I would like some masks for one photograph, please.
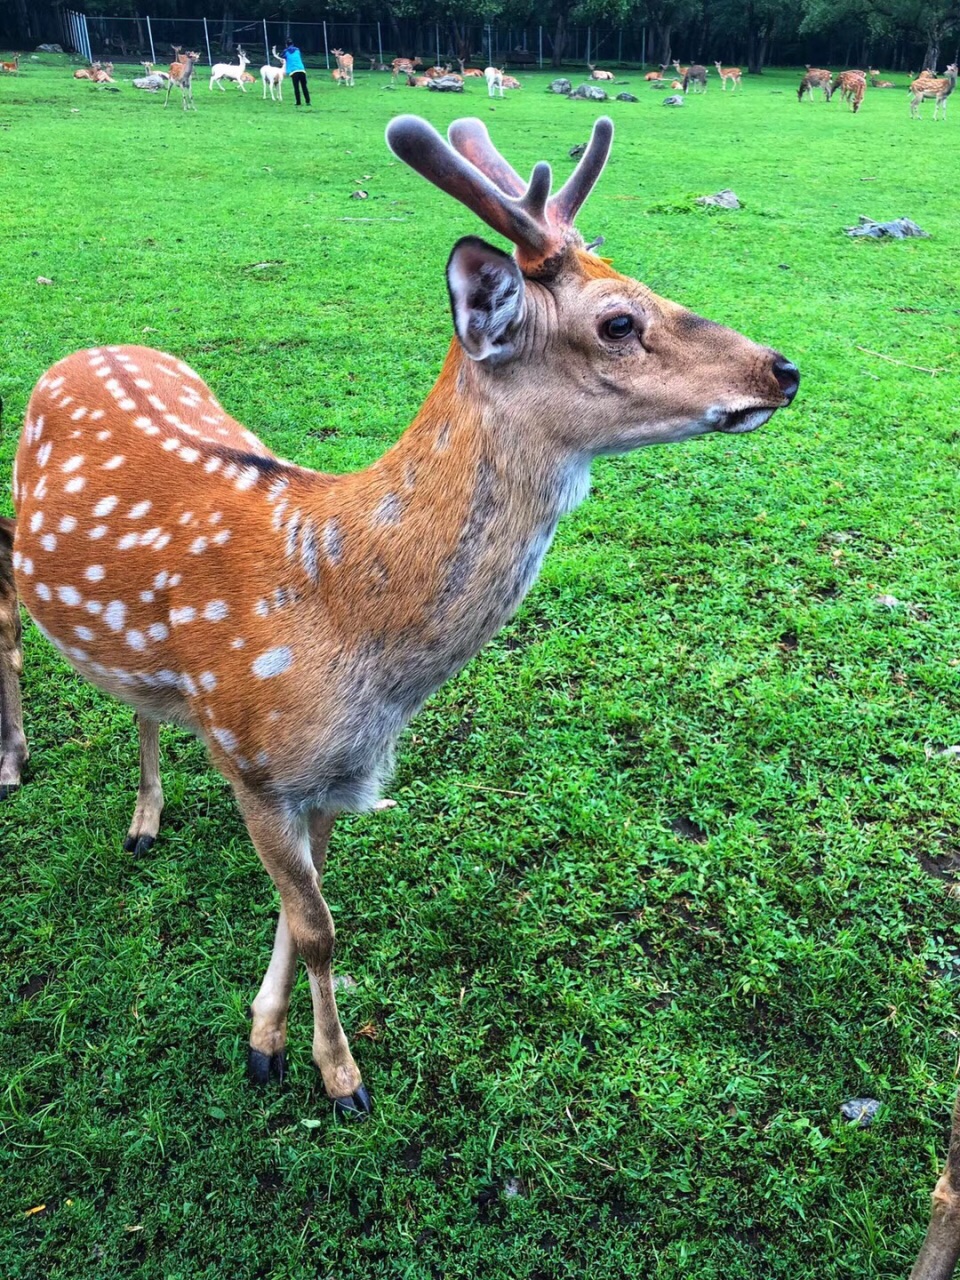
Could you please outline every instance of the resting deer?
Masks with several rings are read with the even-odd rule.
[[[332,51],[336,59],[340,73],[339,79],[339,83],[350,86],[354,86],[354,59],[352,54],[345,54],[342,50],[334,49]]]
[[[489,65],[485,70],[484,73],[488,89],[488,97],[493,97],[498,89],[500,98],[504,97],[503,76],[503,70]]]
[[[687,70],[683,77],[682,89],[684,94],[688,93],[688,89],[692,86],[695,92],[707,92],[707,68],[699,64],[693,64]]]
[[[238,45],[238,64],[215,64],[211,69],[209,87],[211,91],[215,83],[224,92],[223,80],[230,80],[236,83],[241,92],[245,92],[243,77],[250,60]]]
[[[549,165],[538,162],[527,185],[496,150],[480,120],[454,121],[448,142],[417,116],[392,119],[386,135],[395,155],[514,243],[514,257],[470,234],[456,242],[446,268],[455,335],[436,383],[412,424],[379,461],[356,473],[330,476],[279,458],[228,414],[197,374],[173,356],[131,345],[72,353],[47,371],[31,395],[14,469],[15,541],[7,522],[0,545],[0,692],[4,735],[0,785],[15,789],[26,754],[16,681],[22,660],[13,582],[39,628],[80,675],[135,708],[139,724],[141,785],[125,848],[144,851],[156,838],[163,800],[158,765],[158,723],[171,718],[196,733],[233,789],[254,845],[282,898],[273,954],[254,1004],[248,1071],[259,1082],[283,1071],[288,1003],[299,956],[307,967],[314,1007],[313,1057],[340,1112],[366,1113],[371,1103],[337,1015],[332,979],[333,921],[321,894],[321,877],[336,814],[373,807],[391,767],[397,737],[430,695],[463,667],[515,612],[536,578],[560,518],[586,498],[593,458],[717,432],[733,435],[758,428],[797,394],[799,373],[782,355],[658,296],[587,250],[573,222],[603,169],[612,141],[613,123],[601,117],[574,172],[553,196]]]
[[[894,82],[880,79],[880,73],[878,69],[871,69],[868,72],[871,87],[880,89],[891,88],[895,87]]]
[[[0,71],[9,74],[19,74],[19,67],[20,55],[15,53],[13,61],[6,61],[0,62]]]
[[[602,69],[598,69],[592,64],[587,64],[591,75],[591,79],[599,81],[614,81],[616,77],[614,73]]]
[[[96,74],[101,68],[101,63],[98,61],[94,61],[89,68],[80,68],[73,73],[73,78],[80,80],[93,80]]]
[[[281,64],[277,67],[267,63],[260,68],[260,74],[263,85],[263,97],[266,98],[268,87],[271,99],[282,101],[282,85],[285,74],[285,61],[277,52],[275,46],[271,46],[271,52],[273,58]]]
[[[814,68],[808,66],[798,88],[798,101],[802,102],[804,95],[812,102],[812,96],[814,88],[819,88],[823,93],[825,101],[829,101],[831,90],[831,84],[832,74],[829,70]]]
[[[654,82],[663,79],[666,68],[668,64],[663,64],[658,71],[652,71],[645,74],[644,79],[647,82]]]
[[[92,78],[95,83],[114,83],[112,75],[114,68],[114,64],[110,61],[101,66],[97,66],[93,71]]]
[[[739,86],[742,92],[742,70],[738,67],[724,67],[717,60],[714,64],[721,79],[722,85],[722,91],[725,92],[726,84],[729,80],[732,85],[732,90],[734,93]]]
[[[958,64],[950,64],[946,69],[944,78],[936,78],[925,72],[910,84],[911,101],[910,110],[912,118],[920,118],[920,105],[925,100],[935,101],[934,114],[934,122],[938,117],[938,113],[941,107],[944,121],[946,117],[946,101],[955,88],[958,76]]]
[[[200,57],[198,52],[189,52],[184,55],[184,60],[180,65],[179,75],[174,76],[172,73],[166,84],[164,107],[168,104],[171,91],[175,86],[181,89],[181,102],[183,110],[196,109],[193,99],[193,92],[192,83],[196,65]]]

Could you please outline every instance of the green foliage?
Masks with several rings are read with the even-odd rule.
[[[920,1239],[954,1083],[960,914],[941,877],[958,865],[960,769],[938,750],[957,742],[960,525],[956,508],[958,283],[944,267],[960,250],[958,219],[929,175],[949,172],[949,129],[909,121],[904,94],[868,91],[862,112],[795,101],[796,73],[781,73],[665,111],[637,77],[624,77],[638,104],[610,103],[619,130],[612,160],[581,220],[620,267],[662,293],[784,350],[803,370],[798,403],[752,437],[717,437],[595,464],[593,497],[564,523],[538,584],[512,624],[427,706],[403,741],[391,813],[341,820],[325,886],[338,926],[338,970],[356,979],[340,1006],[377,1109],[366,1125],[336,1125],[310,1062],[307,984],[295,988],[287,1081],[258,1094],[244,1082],[246,1009],[268,957],[277,905],[224,784],[185,733],[163,732],[167,808],[160,842],[136,864],[119,847],[133,807],[137,760],[130,716],[74,676],[28,624],[24,691],[32,778],[0,811],[4,1192],[0,1274],[15,1280],[379,1277],[773,1280],[902,1278]],[[198,86],[195,116],[131,90],[102,94],[49,60],[0,83],[0,284],[5,315],[0,468],[6,482],[29,390],[48,364],[80,345],[146,341],[189,360],[234,413],[281,454],[335,472],[368,464],[398,435],[431,385],[451,332],[442,270],[451,242],[480,224],[389,156],[382,129],[397,110],[419,110],[437,123],[478,112],[521,173],[545,157],[562,181],[597,109],[544,94],[547,75],[491,107],[481,85],[456,98],[397,90],[362,72],[352,93],[313,77],[313,112]],[[860,214],[914,217],[932,239],[891,244],[849,241],[840,231]],[[690,195],[732,186],[745,204],[739,213],[688,212]],[[873,1128],[848,1127],[839,1104],[865,1094],[884,1104]]]

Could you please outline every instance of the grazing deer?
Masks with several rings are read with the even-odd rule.
[[[832,74],[829,70],[814,68],[808,66],[798,88],[798,101],[802,102],[804,95],[812,102],[812,96],[814,88],[819,88],[823,93],[825,101],[829,101],[831,90],[831,84]]]
[[[339,71],[340,70],[339,83],[353,87],[354,83],[354,59],[352,54],[345,54],[342,50],[334,49],[332,51],[336,59]]]
[[[180,69],[178,75],[174,76],[171,69],[171,75],[167,82],[164,103],[165,108],[168,104],[171,90],[175,87],[180,87],[182,110],[196,109],[193,97],[192,83],[196,65],[200,57],[199,52],[189,52],[184,55],[184,61],[179,64]]]
[[[504,97],[503,80],[503,70],[489,65],[484,71],[484,75],[488,89],[488,97],[493,97],[498,89],[500,98]]]
[[[935,100],[934,121],[938,120],[938,113],[941,107],[944,121],[946,117],[946,101],[955,88],[958,76],[958,64],[950,64],[946,69],[944,78],[936,78],[925,72],[910,84],[910,110],[912,118],[920,118],[920,105],[925,100]]]
[[[717,60],[714,64],[721,79],[722,85],[722,89],[725,93],[726,84],[729,79],[734,93],[739,86],[742,92],[742,70],[738,67],[724,67]]]
[[[592,64],[587,64],[591,75],[591,79],[599,81],[614,81],[616,77],[614,73],[606,70],[598,69]]]
[[[865,81],[866,77],[864,72],[857,70],[846,70],[836,74],[833,78],[828,91],[827,100],[831,100],[835,93],[839,90],[841,103],[852,100],[857,80]]]
[[[0,781],[8,794],[18,785],[25,754],[16,681],[22,663],[14,586],[41,630],[76,671],[134,708],[139,718],[141,781],[126,848],[145,851],[156,837],[163,801],[158,765],[158,723],[171,718],[197,734],[233,789],[254,845],[282,898],[273,954],[254,1004],[248,1071],[259,1082],[283,1071],[288,1003],[299,956],[306,964],[314,1007],[313,1057],[339,1112],[364,1113],[371,1104],[337,1015],[331,971],[334,925],[321,893],[322,871],[336,814],[374,806],[403,729],[431,694],[463,667],[515,612],[536,578],[560,518],[585,500],[593,458],[717,432],[735,435],[759,427],[797,394],[799,373],[782,355],[658,296],[587,250],[573,221],[604,169],[614,131],[601,117],[574,172],[553,196],[549,165],[538,162],[527,185],[494,147],[480,120],[456,120],[446,141],[423,119],[402,115],[390,121],[386,137],[396,156],[516,245],[515,258],[471,235],[458,240],[446,265],[455,336],[434,389],[401,439],[367,469],[343,476],[317,473],[277,457],[227,413],[198,375],[174,356],[131,345],[75,352],[48,369],[31,395],[14,469],[15,538],[0,524],[0,678],[4,731]]]
[[[695,92],[707,92],[707,68],[699,64],[691,64],[683,78],[682,90],[684,94],[688,93],[688,88],[692,86]]]
[[[224,91],[223,80],[230,80],[235,82],[240,90],[245,93],[243,77],[250,60],[240,46],[237,46],[238,64],[215,64],[211,69],[211,73],[209,87],[212,92],[215,82],[223,93]]]
[[[417,57],[412,59],[404,58],[395,58],[391,64],[391,68],[394,84],[399,74],[409,75],[415,73],[415,68],[423,65],[421,58]]]
[[[9,74],[19,74],[19,66],[20,56],[18,52],[14,57],[13,61],[6,61],[0,62],[0,71]]]
[[[887,81],[879,78],[880,74],[878,69],[868,69],[868,73],[871,87],[880,89],[891,88],[895,87],[894,82]]]
[[[282,85],[285,74],[285,60],[278,54],[274,44],[271,48],[271,56],[280,63],[278,67],[268,63],[263,65],[260,70],[260,74],[263,86],[263,98],[265,99],[269,90],[271,100],[278,100],[282,102]]]

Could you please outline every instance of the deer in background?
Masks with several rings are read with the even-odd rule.
[[[714,64],[721,79],[722,85],[722,89],[725,93],[726,84],[729,79],[734,93],[739,86],[742,92],[742,70],[738,67],[723,67],[720,62],[715,62]]]
[[[345,54],[342,50],[334,49],[332,51],[336,59],[338,68],[340,72],[339,83],[350,86],[354,86],[354,59],[352,54]]]
[[[236,83],[241,92],[246,92],[243,80],[244,74],[250,62],[249,58],[238,44],[237,50],[238,56],[238,64],[229,64],[217,63],[211,69],[211,73],[209,87],[211,92],[215,82],[223,93],[224,91],[223,80],[230,80]]]
[[[20,56],[18,52],[14,57],[13,61],[6,61],[0,62],[0,71],[7,74],[19,74],[19,66]]]
[[[876,69],[868,69],[868,73],[871,87],[881,89],[894,88],[895,84],[887,80],[880,79],[880,72]]]
[[[489,65],[484,71],[484,75],[488,89],[488,97],[495,97],[495,91],[499,90],[499,95],[502,99],[504,95],[503,78],[503,70]]]
[[[668,64],[663,64],[657,72],[652,71],[645,74],[644,79],[647,82],[654,82],[663,79],[666,68]]]
[[[95,61],[87,68],[80,68],[73,73],[73,78],[80,80],[94,80],[96,74],[101,68],[101,62]]]
[[[911,101],[910,101],[911,118],[920,118],[920,106],[925,99],[935,101],[934,114],[934,122],[938,117],[938,112],[942,106],[943,119],[946,120],[946,101],[955,88],[958,76],[958,64],[950,64],[946,69],[944,78],[937,78],[925,72],[910,84]]]
[[[863,71],[855,70],[848,70],[839,73],[835,76],[826,93],[827,101],[831,100],[834,93],[839,89],[841,102],[849,101],[852,106],[853,113],[857,113],[862,102],[866,86],[866,75]]]
[[[336,815],[375,806],[402,730],[431,694],[463,667],[515,612],[534,582],[560,519],[586,499],[593,458],[717,432],[733,435],[756,429],[796,396],[800,375],[785,357],[655,294],[586,249],[574,220],[604,168],[614,135],[611,120],[600,117],[575,171],[552,196],[550,166],[536,163],[528,185],[496,150],[480,120],[456,120],[446,140],[417,116],[392,119],[386,136],[395,155],[514,244],[512,257],[472,234],[457,240],[446,267],[455,335],[436,383],[412,424],[384,456],[361,472],[320,474],[277,457],[227,412],[197,374],[174,356],[132,345],[74,352],[46,371],[30,397],[13,475],[16,525],[0,524],[0,691],[3,725],[0,787],[15,790],[26,755],[16,683],[22,663],[16,591],[43,634],[77,672],[137,711],[141,784],[125,848],[143,853],[157,836],[163,800],[158,763],[158,722],[172,719],[196,733],[233,789],[254,846],[282,898],[272,957],[254,1003],[248,1072],[260,1083],[283,1072],[288,1007],[299,956],[307,967],[314,1009],[313,1056],[337,1111],[367,1113],[371,1103],[337,1015],[331,970],[334,924],[321,892],[321,878]]]
[[[422,65],[422,58],[416,57],[412,59],[404,58],[395,58],[391,64],[391,68],[394,85],[399,74],[410,75],[415,73],[415,68]]]
[[[672,63],[678,74],[682,78],[686,76],[690,68],[685,66],[681,67],[678,60],[674,59]],[[661,72],[665,71],[667,64],[663,64],[661,67]]]
[[[268,87],[271,100],[278,100],[282,102],[282,85],[285,74],[285,61],[277,52],[274,44],[271,48],[272,57],[281,64],[277,67],[269,63],[263,65],[260,70],[260,74],[263,85],[263,97],[266,98]]]
[[[171,75],[167,81],[164,108],[168,105],[171,90],[176,86],[180,88],[182,109],[186,110],[195,109],[192,84],[196,65],[200,57],[199,52],[189,52],[184,55],[184,60],[180,65],[179,75],[174,76],[171,69]]]
[[[825,101],[829,101],[831,90],[831,84],[832,74],[829,70],[814,68],[808,66],[798,88],[798,101],[802,102],[804,95],[812,102],[812,96],[814,88],[819,88],[823,93]]]
[[[587,64],[591,74],[590,78],[599,81],[614,81],[616,77],[614,73],[606,70],[598,69],[592,64]]]
[[[95,83],[114,83],[113,78],[114,64],[110,61],[101,66],[97,65],[93,71],[92,78]]]
[[[689,87],[693,86],[695,92],[707,92],[707,68],[699,64],[692,64],[687,70],[683,78],[682,90],[685,95]]]

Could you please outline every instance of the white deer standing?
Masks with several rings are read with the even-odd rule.
[[[243,77],[250,60],[238,45],[238,64],[229,64],[217,63],[211,69],[210,86],[211,91],[216,82],[221,92],[225,92],[222,80],[233,80],[241,91],[245,92]]]
[[[268,87],[272,101],[279,99],[282,103],[282,85],[285,74],[285,61],[277,52],[275,46],[271,46],[272,57],[279,62],[280,66],[276,67],[271,64],[266,64],[261,67],[260,74],[263,85],[263,97],[266,98]]]
[[[492,66],[488,66],[483,73],[488,87],[488,97],[495,97],[495,90],[499,90],[499,95],[502,99],[504,95],[503,78],[503,70]]]
[[[0,796],[15,790],[26,755],[16,678],[22,664],[16,591],[44,634],[79,673],[137,710],[142,780],[126,847],[145,851],[156,837],[163,800],[158,767],[158,721],[173,719],[197,734],[232,787],[253,842],[282,899],[273,953],[254,1005],[248,1070],[257,1082],[283,1072],[289,999],[299,957],[306,964],[314,1007],[313,1056],[338,1111],[364,1114],[371,1102],[337,1015],[331,967],[335,929],[320,884],[336,814],[375,806],[401,731],[430,695],[465,665],[514,613],[535,580],[560,518],[586,498],[593,458],[717,432],[737,435],[763,425],[798,390],[799,374],[783,356],[653,293],[587,250],[573,221],[602,172],[613,138],[612,122],[600,117],[577,168],[553,196],[549,165],[538,162],[527,185],[493,146],[480,120],[456,120],[446,142],[426,121],[400,115],[386,132],[393,153],[517,246],[514,258],[471,234],[456,242],[446,268],[455,334],[438,379],[409,430],[376,463],[354,474],[323,475],[279,458],[226,413],[197,373],[173,356],[131,345],[75,352],[48,369],[31,395],[13,471],[16,526],[0,520]]]

